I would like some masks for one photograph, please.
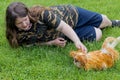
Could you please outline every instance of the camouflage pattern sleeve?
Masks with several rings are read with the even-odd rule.
[[[59,26],[61,19],[60,18],[56,16],[57,15],[52,12],[53,11],[48,10],[44,10],[41,14],[41,22],[42,20],[45,24],[46,25],[50,28],[57,28]]]

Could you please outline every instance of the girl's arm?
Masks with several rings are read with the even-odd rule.
[[[71,27],[58,17],[53,13],[52,12],[48,10],[44,10],[41,14],[42,17],[40,18],[42,22],[43,21],[48,27],[49,25],[49,28],[53,28],[63,33],[70,39],[73,41],[76,47],[76,48],[81,49],[83,50],[81,51],[87,51],[87,49],[84,45],[83,43],[82,45],[82,43],[79,39],[77,35]]]
[[[63,33],[70,39],[73,41],[76,47],[76,48],[81,49],[83,49],[81,50],[87,52],[87,49],[84,45],[80,40],[77,35],[71,27],[63,21],[61,19],[61,21],[58,27],[57,26],[57,30]]]

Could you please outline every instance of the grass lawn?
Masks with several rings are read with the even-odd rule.
[[[9,45],[5,37],[5,11],[8,4],[14,1],[19,1],[23,2],[27,5],[29,6],[36,5],[40,5],[47,6],[63,4],[72,4],[76,6],[79,6],[83,8],[88,9],[92,11],[98,12],[102,14],[106,14],[111,19],[120,19],[120,5],[119,0],[0,0],[0,46],[0,80],[120,80],[120,61],[116,62],[116,63],[112,68],[102,71],[96,71],[92,70],[88,71],[84,71],[83,69],[78,69],[73,63],[73,59],[69,56],[69,52],[72,50],[76,50],[76,49],[73,43],[68,43],[66,47],[65,48],[61,48],[52,46],[34,46],[29,48],[21,47],[16,49],[12,49]],[[107,28],[103,30],[103,36],[101,40],[102,41],[97,42],[89,43],[91,42],[84,43],[87,47],[89,51],[100,49],[101,46],[104,39],[108,36],[112,36],[116,37],[120,35],[120,28],[116,27],[114,28]],[[120,50],[120,45],[119,44],[116,48],[119,52]]]

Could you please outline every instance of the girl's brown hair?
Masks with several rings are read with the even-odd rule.
[[[16,33],[17,28],[15,24],[15,22],[16,18],[21,17],[26,17],[28,15],[30,19],[31,22],[37,22],[38,18],[39,20],[40,15],[43,10],[47,9],[49,9],[44,7],[38,6],[31,7],[29,10],[23,3],[19,2],[14,2],[12,3],[7,7],[6,12],[6,37],[8,41],[11,46],[11,47],[15,48],[19,46],[17,39],[16,35],[17,37],[17,31]]]
[[[10,47],[14,47],[14,48],[18,46],[18,42],[16,37],[17,35],[16,30],[17,28],[15,24],[15,21],[17,17],[24,17],[28,15],[28,9],[23,3],[19,2],[14,2],[12,3],[7,7],[6,12],[6,39],[7,37],[9,44],[12,46]]]
[[[50,10],[50,8],[41,6],[34,6],[30,8],[29,9],[29,16],[30,20],[34,21],[32,22],[37,22],[40,17],[40,16],[42,12],[42,11],[46,10]]]

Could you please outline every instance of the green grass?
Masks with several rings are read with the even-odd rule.
[[[22,47],[15,49],[10,48],[10,47],[5,37],[5,12],[7,5],[11,2],[16,1],[16,0],[1,0],[0,3],[0,80],[119,80],[120,78],[120,61],[119,61],[111,68],[104,71],[96,71],[92,70],[88,71],[84,71],[83,69],[78,69],[73,63],[73,59],[69,56],[69,52],[72,50],[76,50],[76,49],[73,43],[69,43],[65,48],[61,48],[52,46],[51,47],[43,46],[35,46],[28,48],[22,48]],[[92,11],[98,12],[102,14],[106,14],[111,19],[120,19],[120,5],[119,0],[27,0],[18,0],[17,1],[21,1],[27,3],[25,4],[29,6],[36,5],[42,5],[47,6],[63,4],[71,4],[82,7],[88,9]],[[89,51],[100,49],[101,46],[104,39],[108,36],[112,36],[116,37],[120,35],[120,28],[107,28],[103,30],[103,37],[101,41],[97,42],[89,43],[90,42],[84,43],[87,47]],[[119,51],[120,51],[120,45],[118,45],[116,49]]]

